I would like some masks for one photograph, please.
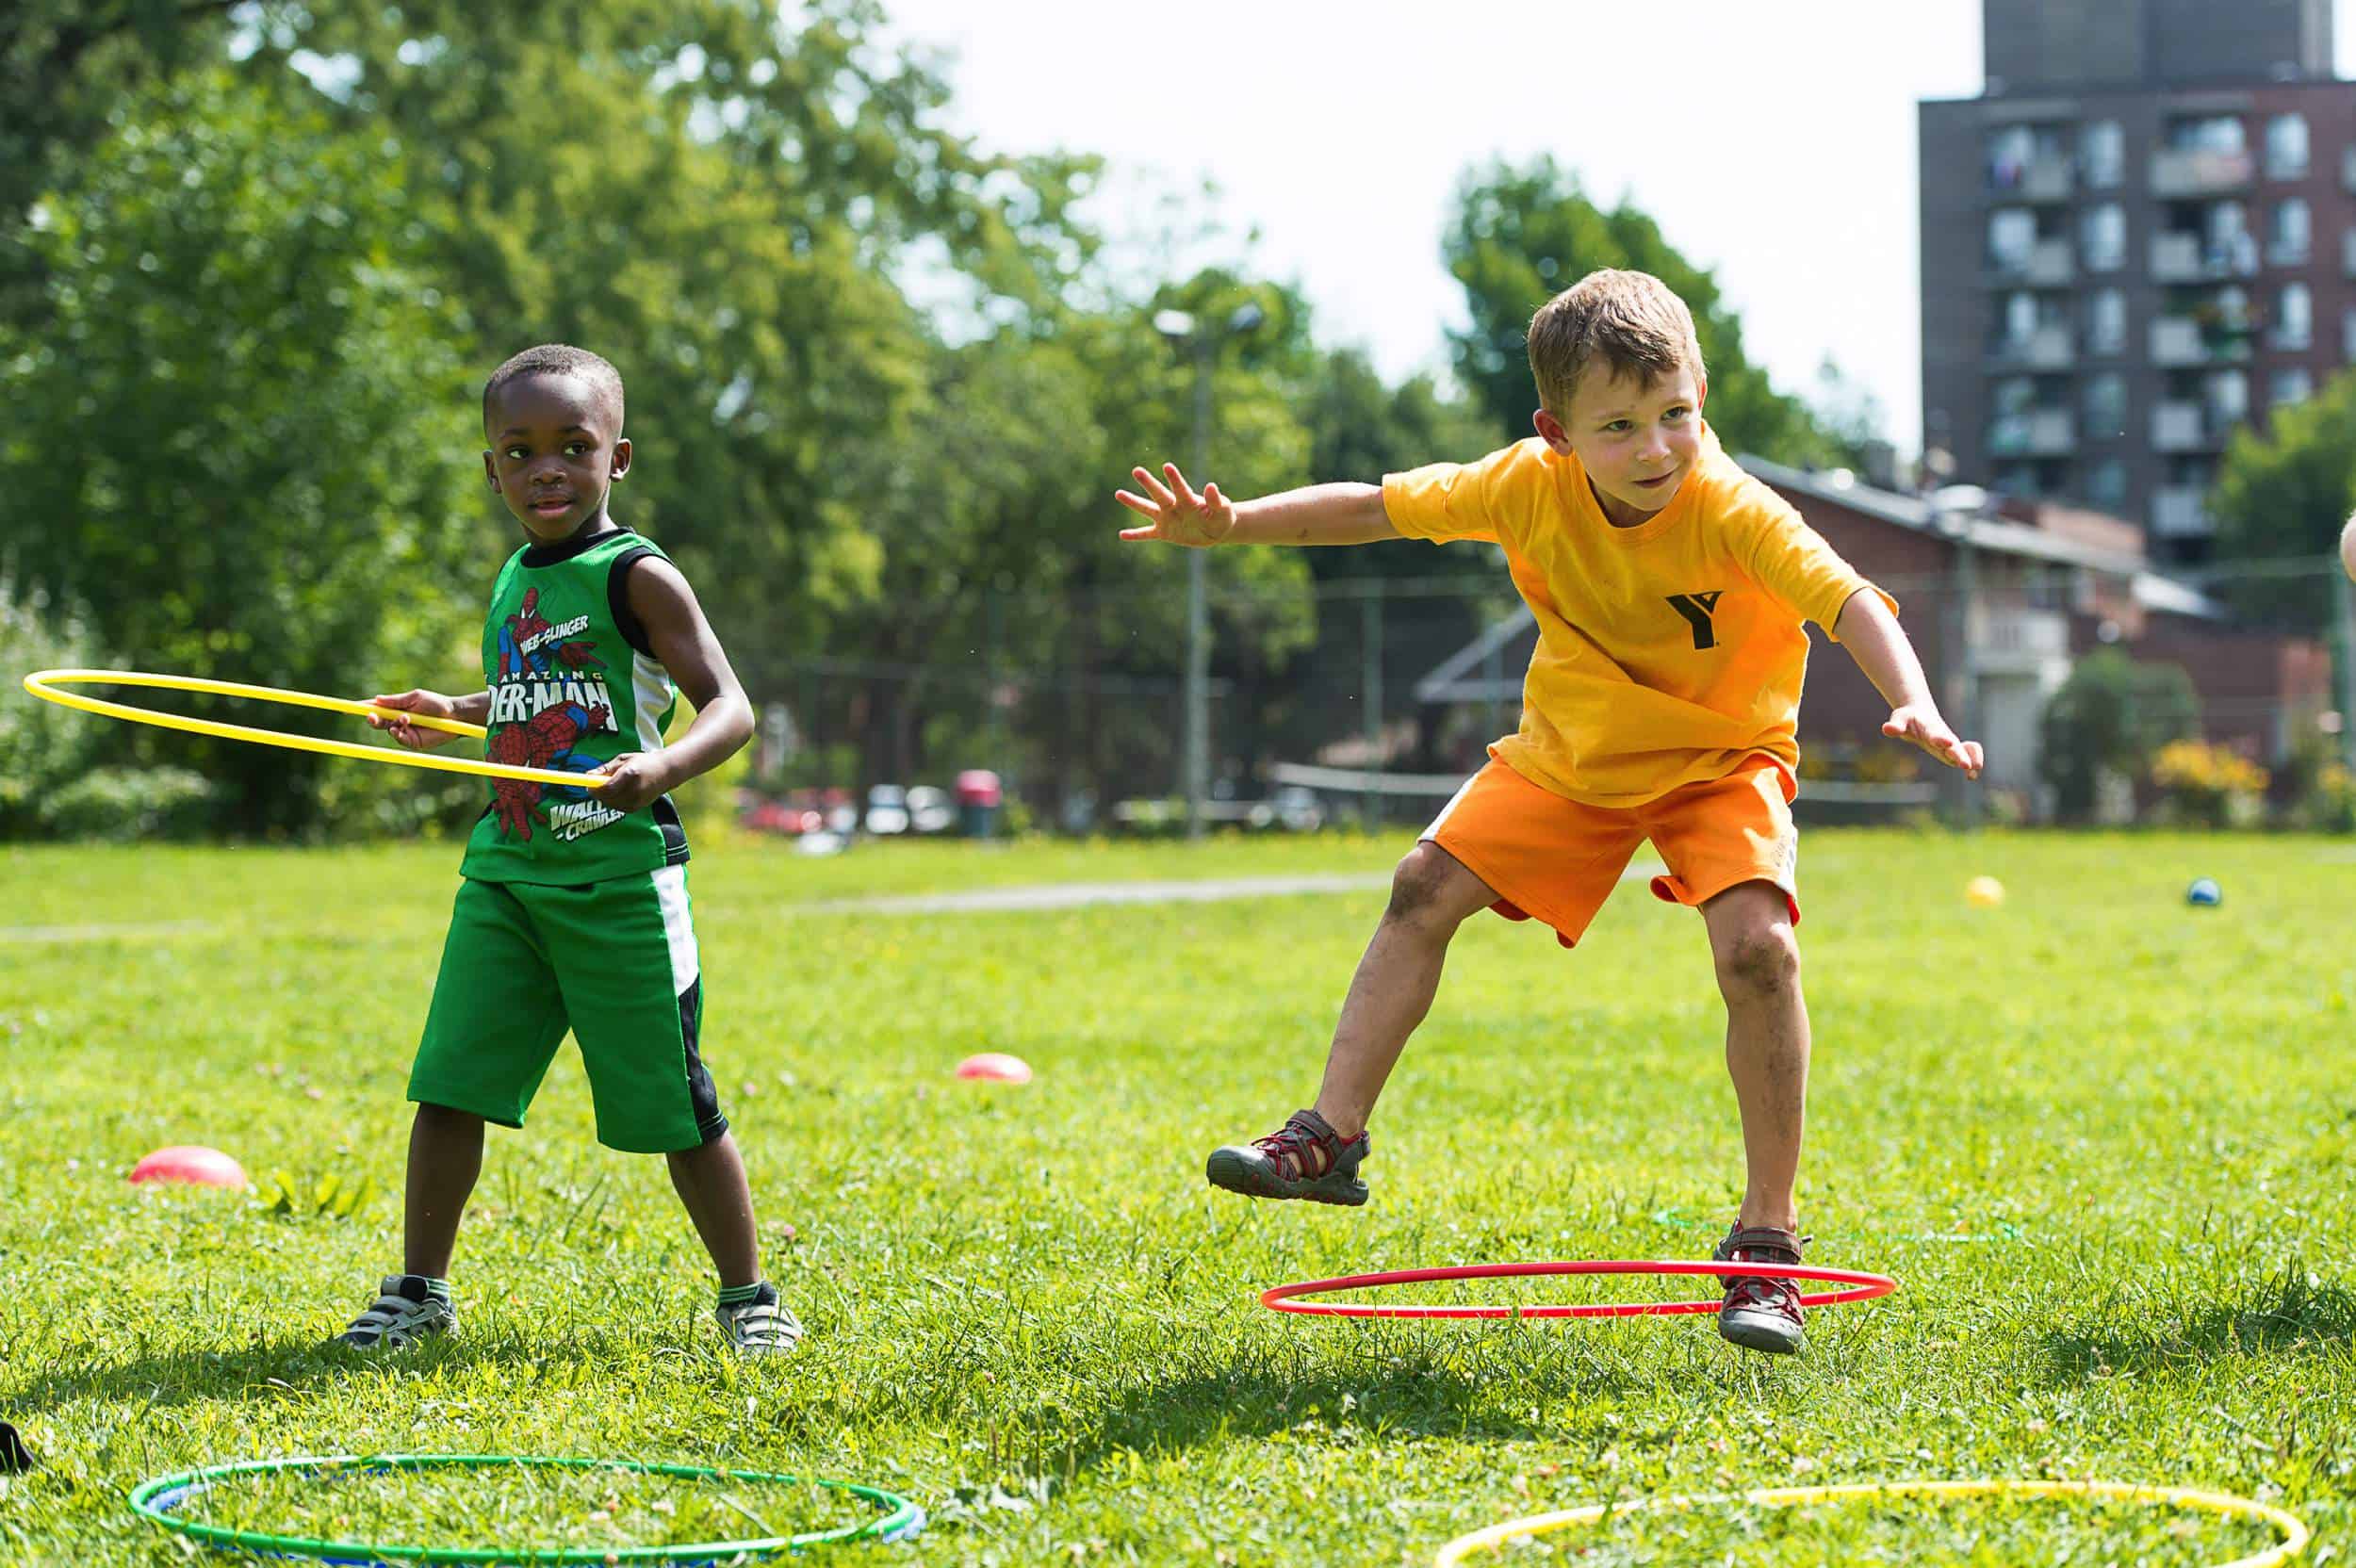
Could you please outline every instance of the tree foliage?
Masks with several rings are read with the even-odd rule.
[[[460,443],[466,395],[450,309],[425,275],[399,159],[339,134],[315,112],[241,89],[209,72],[119,103],[112,135],[78,162],[73,181],[43,198],[27,240],[41,265],[45,327],[0,337],[0,493],[8,497],[8,563],[24,589],[84,607],[94,637],[145,667],[337,692],[442,661],[463,620],[455,565],[483,559],[469,542],[471,453]],[[218,780],[243,830],[299,826],[313,814],[317,760],[223,743],[124,731],[125,748],[194,764]]]
[[[1586,196],[1576,175],[1543,155],[1525,166],[1500,160],[1467,172],[1458,193],[1454,218],[1442,247],[1449,269],[1466,291],[1471,326],[1450,334],[1459,373],[1481,404],[1517,436],[1528,433],[1536,400],[1525,352],[1528,322],[1538,306],[1596,268],[1624,268],[1654,273],[1683,299],[1693,312],[1708,372],[1708,417],[1729,451],[1748,451],[1806,467],[1850,460],[1852,456],[1799,399],[1781,391],[1744,354],[1740,324],[1710,272],[1692,264],[1666,241],[1653,219],[1626,203],[1607,210]]]
[[[2356,498],[2356,372],[2343,372],[2306,402],[2276,408],[2263,437],[2248,427],[2234,433],[2208,504],[2217,523],[2215,549],[2221,560],[2327,559],[2336,551],[2338,535]],[[2244,614],[2272,625],[2312,629],[2331,624],[2331,567],[2311,575],[2225,580],[2217,588]]]

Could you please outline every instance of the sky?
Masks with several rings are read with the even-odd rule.
[[[1920,439],[1916,102],[1979,95],[1983,83],[1979,0],[1195,0],[1183,7],[1102,0],[884,0],[900,38],[942,51],[957,97],[946,121],[991,152],[1090,151],[1114,166],[1095,219],[1140,237],[1171,228],[1156,204],[1215,185],[1209,211],[1234,235],[1227,253],[1305,288],[1322,342],[1364,345],[1388,378],[1447,368],[1446,327],[1463,324],[1462,294],[1438,253],[1453,188],[1467,165],[1551,152],[1604,204],[1630,198],[1689,259],[1710,270],[1743,325],[1746,352],[1786,389],[1812,397],[1826,356],[1879,402],[1888,433],[1908,453]],[[2356,0],[2334,0],[2339,75],[2356,76]]]

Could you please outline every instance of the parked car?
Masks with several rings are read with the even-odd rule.
[[[944,832],[956,825],[957,813],[947,792],[937,787],[920,785],[908,790],[907,806],[913,830],[921,835]]]
[[[899,835],[908,832],[911,825],[908,792],[899,785],[880,784],[871,788],[868,793],[864,824],[867,832],[877,837]]]

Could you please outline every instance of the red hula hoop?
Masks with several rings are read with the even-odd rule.
[[[1465,1266],[1378,1272],[1284,1284],[1263,1291],[1259,1302],[1273,1311],[1317,1315],[1406,1319],[1494,1319],[1671,1315],[1718,1312],[1720,1300],[1521,1306],[1390,1306],[1369,1303],[1308,1302],[1293,1298],[1351,1289],[1447,1281],[1567,1275],[1702,1275],[1783,1278],[1847,1287],[1800,1295],[1803,1308],[1886,1297],[1897,1288],[1893,1278],[1868,1272],[1766,1263],[1669,1261],[1562,1261]]]

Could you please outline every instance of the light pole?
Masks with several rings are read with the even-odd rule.
[[[1186,837],[1201,839],[1207,824],[1204,808],[1209,787],[1207,688],[1209,662],[1205,550],[1197,548],[1188,550],[1182,760],[1182,783],[1186,804]],[[1265,318],[1259,305],[1248,302],[1235,308],[1221,325],[1200,323],[1192,314],[1170,309],[1155,313],[1153,325],[1165,338],[1190,351],[1194,370],[1192,434],[1189,458],[1189,482],[1200,487],[1207,479],[1213,433],[1212,376],[1219,345],[1227,338],[1255,329]]]

